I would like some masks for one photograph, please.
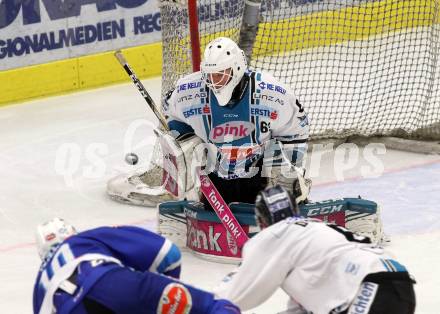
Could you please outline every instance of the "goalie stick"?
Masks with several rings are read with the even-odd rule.
[[[197,173],[198,173],[201,185],[201,190],[204,195],[215,211],[220,220],[224,226],[234,238],[238,247],[242,248],[244,244],[248,239],[247,235],[240,225],[228,206],[208,176],[199,169]],[[128,74],[150,108],[156,116],[164,129],[170,131],[165,118],[159,110],[153,100],[128,63],[121,51],[116,51],[114,55],[126,72]]]

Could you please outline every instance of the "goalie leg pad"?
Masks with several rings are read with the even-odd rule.
[[[241,252],[237,247],[234,240],[228,233],[214,212],[206,210],[200,202],[181,201],[179,202],[166,202],[158,206],[159,223],[158,232],[172,241],[182,249],[186,248],[199,257],[217,262],[236,263],[241,260]],[[342,198],[342,199],[322,201],[298,205],[302,216],[335,223],[348,229],[353,232],[370,238],[373,243],[380,244],[383,239],[382,224],[380,218],[380,211],[377,203],[359,198]],[[254,214],[254,205],[243,203],[231,203],[230,207],[238,221],[250,238],[259,231]]]
[[[181,202],[174,202],[164,203],[159,205],[159,234],[166,236],[180,247],[184,246],[197,256],[211,261],[227,263],[238,263],[241,259],[241,250],[237,246],[234,239],[225,228],[215,213],[205,209],[202,203],[185,201]],[[235,216],[246,233],[251,237],[258,229],[255,219],[253,205],[240,203],[230,204]]]
[[[380,207],[375,202],[359,198],[342,198],[344,199],[329,200],[304,204],[299,205],[301,215],[305,217],[316,218],[321,220],[335,223],[348,229],[353,232],[370,238],[373,244],[382,244],[383,238],[384,238],[380,213]]]
[[[351,230],[355,230],[358,234],[370,237],[373,243],[383,246],[390,242],[390,239],[384,234],[382,221],[381,216],[381,208],[377,205],[375,213],[368,214],[357,211],[348,210],[346,216],[346,225],[347,229]]]
[[[188,201],[172,201],[162,203],[157,206],[158,220],[158,234],[159,234],[169,239],[181,249],[186,249],[187,226],[186,217],[184,210],[184,206],[188,204]]]

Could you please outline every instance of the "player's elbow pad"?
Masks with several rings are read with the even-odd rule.
[[[174,244],[172,244],[167,254],[162,261],[158,268],[159,273],[162,273],[168,276],[170,276],[178,279],[180,277],[181,267],[181,253],[179,248]]]

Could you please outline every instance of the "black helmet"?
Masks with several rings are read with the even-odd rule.
[[[286,218],[298,215],[298,206],[294,196],[284,188],[279,185],[267,188],[264,190],[258,193],[255,204],[255,213],[261,228],[264,228],[280,221]]]

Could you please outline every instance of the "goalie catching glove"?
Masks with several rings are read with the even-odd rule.
[[[203,142],[201,139],[193,134],[186,134],[176,138],[169,134],[159,130],[154,130],[158,136],[158,140],[155,145],[152,162],[152,167],[146,171],[135,171],[134,173],[122,174],[110,180],[107,185],[107,193],[114,199],[120,202],[146,206],[155,206],[159,203],[185,198],[193,200],[199,200],[199,191],[195,188],[194,179],[190,170],[193,162],[193,152],[198,145]]]

